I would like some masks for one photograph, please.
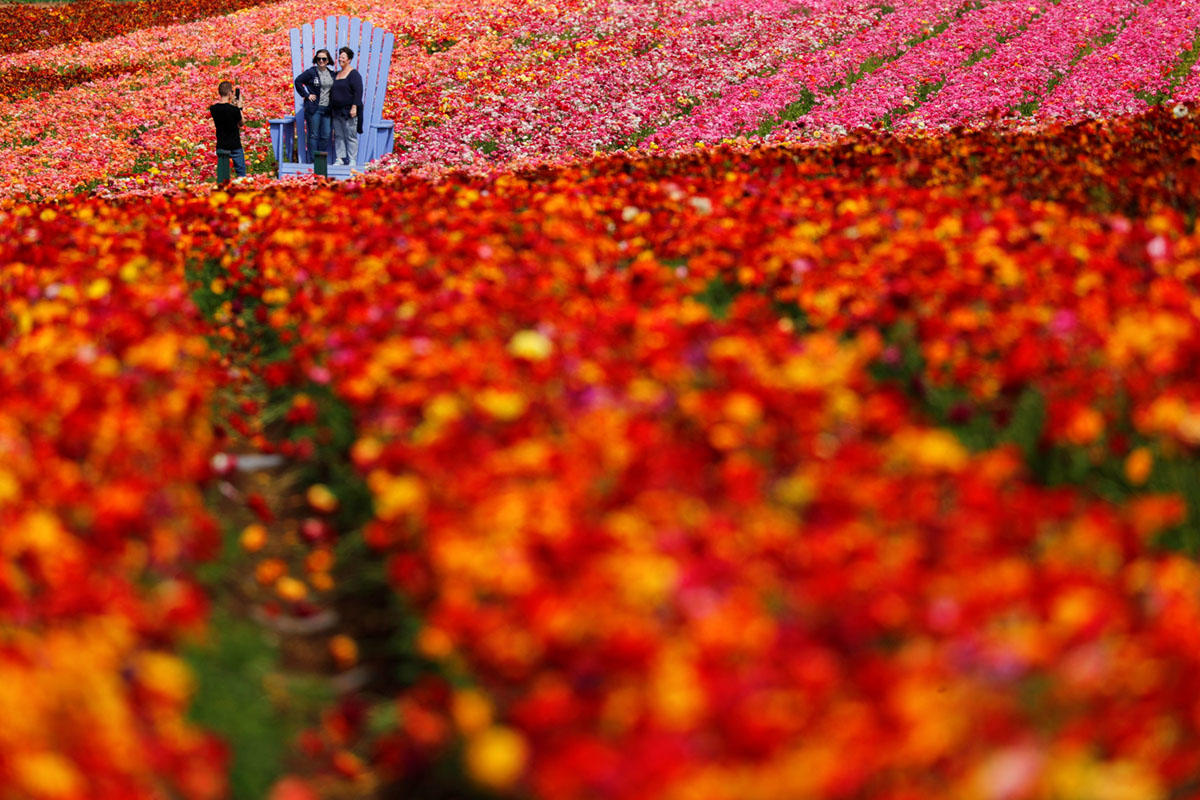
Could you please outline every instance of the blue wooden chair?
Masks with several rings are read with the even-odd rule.
[[[394,46],[394,35],[374,26],[371,22],[345,16],[330,16],[289,30],[293,77],[309,67],[317,49],[325,48],[335,55],[340,47],[348,46],[356,53],[353,65],[362,76],[364,87],[364,119],[356,163],[349,165],[328,164],[329,177],[344,178],[367,163],[393,151],[394,143],[394,122],[381,119],[382,110]],[[271,138],[279,176],[313,172],[312,154],[308,153],[302,97],[293,89],[295,111],[292,116],[270,120]],[[329,161],[333,162],[333,153],[329,153]]]

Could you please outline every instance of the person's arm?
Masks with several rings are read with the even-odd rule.
[[[354,69],[349,77],[351,87],[353,91],[353,101],[352,106],[361,108],[363,105],[363,95],[364,91],[363,82],[360,73]]]
[[[315,101],[316,97],[308,85],[310,79],[309,75],[313,68],[308,68],[297,76],[294,82],[296,92],[302,96],[307,98],[311,101]]]

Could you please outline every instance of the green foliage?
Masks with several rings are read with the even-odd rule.
[[[626,149],[630,147],[635,147],[655,132],[656,127],[648,123],[643,122],[637,129],[624,139],[600,148],[603,152],[613,152]]]
[[[916,87],[914,94],[918,105],[922,104],[941,90],[945,84],[945,79],[938,81],[923,82]]]
[[[427,54],[431,55],[440,52],[447,51],[457,44],[458,39],[444,38],[434,40],[423,43]]]
[[[765,117],[754,132],[755,136],[764,137],[780,125],[787,121],[796,121],[808,114],[817,103],[817,95],[808,88],[803,88],[799,98],[785,106],[776,117]]]
[[[76,195],[81,194],[89,194],[105,182],[105,178],[97,177],[76,185],[70,190],[70,194]]]
[[[741,287],[735,282],[728,281],[719,275],[712,278],[701,292],[694,296],[696,300],[707,307],[716,319],[721,320],[725,319],[733,302],[741,291]]]
[[[1134,430],[1124,400],[1115,397],[1109,410],[1117,420],[1117,432],[1128,442],[1122,449],[1114,449],[1108,440],[1089,446],[1057,446],[1046,440],[1047,404],[1044,394],[1035,386],[1025,386],[1019,393],[985,405],[973,400],[961,387],[933,383],[929,378],[911,324],[899,324],[884,335],[897,358],[872,365],[874,379],[900,387],[930,423],[950,431],[972,452],[981,452],[1012,444],[1020,451],[1031,478],[1042,486],[1074,486],[1093,496],[1121,505],[1142,494],[1175,493],[1184,499],[1188,511],[1183,523],[1159,535],[1158,546],[1191,553],[1200,553],[1200,463],[1184,454],[1169,454]],[[1144,485],[1132,485],[1125,474],[1125,458],[1135,447],[1146,447],[1155,454],[1153,470]]]
[[[336,561],[335,582],[339,607],[352,612],[343,616],[351,627],[363,662],[379,665],[382,670],[374,688],[380,691],[388,691],[410,686],[441,667],[420,654],[416,645],[417,635],[422,626],[420,616],[389,583],[385,568],[386,562],[366,544],[359,529],[339,538],[335,546]]]
[[[497,150],[499,146],[495,140],[485,139],[473,139],[469,141],[469,146],[477,150],[486,156],[491,154]]]
[[[207,259],[200,263],[191,258],[185,266],[185,278],[191,288],[191,297],[200,312],[210,318],[215,318],[224,306],[236,299],[241,307],[235,318],[239,320],[255,343],[254,352],[250,354],[267,364],[287,359],[291,354],[278,332],[270,326],[258,321],[257,309],[265,305],[260,295],[252,291],[242,291],[243,286],[251,285],[258,276],[253,270],[247,271],[240,282],[228,280],[228,274],[215,259]],[[229,345],[223,338],[212,336],[209,343],[223,353],[229,353]],[[220,283],[226,284],[221,292],[214,291],[214,286]]]
[[[769,297],[769,292],[743,286],[735,281],[719,275],[712,278],[701,291],[694,295],[694,299],[707,307],[715,319],[722,320],[727,318],[732,304],[743,292],[752,291],[761,293]],[[771,306],[776,315],[791,322],[794,330],[798,332],[810,329],[807,313],[794,301],[782,301],[770,298]]]
[[[1032,116],[1040,105],[1042,99],[1052,93],[1077,63],[1096,50],[1112,42],[1128,22],[1129,18],[1125,18],[1110,26],[1092,41],[1080,45],[1064,70],[1054,69],[1044,88],[1040,93],[1026,92],[1025,98],[1010,109],[1010,113],[1026,117]]]
[[[941,34],[949,27],[950,20],[942,20],[931,27],[926,29],[921,33],[907,40],[904,44],[904,49],[910,49]],[[956,13],[956,17],[961,16],[963,12],[960,8],[960,11]],[[903,51],[896,56],[902,55]],[[968,6],[975,5],[969,3]],[[893,58],[886,60],[896,60]]]
[[[38,137],[26,136],[22,135],[8,141],[0,142],[0,150],[32,146],[37,144],[40,139]]]
[[[976,64],[993,56],[995,51],[994,47],[981,47],[973,51],[963,64],[963,69],[968,68]]]
[[[633,50],[631,55],[636,58],[646,55],[654,50],[663,46],[663,42],[659,40],[653,40],[639,46]]]
[[[261,800],[286,767],[285,761],[292,739],[304,727],[315,722],[320,709],[328,705],[332,694],[322,682],[310,678],[290,677],[279,672],[275,648],[258,625],[239,618],[224,608],[218,608],[212,617],[208,642],[187,646],[182,654],[196,678],[196,689],[189,716],[196,723],[218,734],[229,744],[232,757],[230,780],[233,797],[237,800]]]
[[[1190,46],[1180,54],[1166,76],[1167,85],[1165,89],[1153,93],[1149,92],[1139,92],[1138,96],[1145,100],[1148,105],[1160,105],[1173,97],[1176,90],[1191,72],[1192,68],[1200,58],[1200,32],[1197,32]]]
[[[544,31],[515,36],[511,42],[514,49],[526,49],[538,46],[546,42],[553,43],[578,40],[583,34],[583,30],[570,28],[562,31]],[[604,36],[592,36],[593,39],[602,40]]]
[[[985,9],[986,4],[985,0],[966,0],[954,13],[955,19],[959,19],[971,12]]]
[[[189,643],[181,652],[197,683],[188,715],[192,721],[220,736],[229,746],[233,757],[229,777],[234,800],[260,800],[278,777],[286,770],[292,740],[299,731],[318,722],[321,710],[330,704],[333,694],[327,682],[315,677],[285,674],[280,668],[276,645],[269,634],[234,610],[238,601],[234,587],[238,566],[245,561],[234,525],[224,531],[222,550],[216,560],[198,566],[196,576],[215,603],[206,640]]]
[[[263,174],[270,175],[277,175],[278,167],[273,150],[267,149],[263,151],[249,151],[247,154],[247,175]]]
[[[183,58],[169,59],[168,63],[178,67],[184,67],[189,65],[212,66],[234,66],[240,64],[248,55],[241,52],[227,56],[215,55],[206,58],[188,57]]]
[[[336,604],[360,648],[361,660],[374,663],[387,672],[379,688],[393,689],[407,685],[436,667],[418,655],[413,640],[422,623],[416,612],[405,604],[386,577],[385,560],[369,550],[362,537],[362,527],[374,517],[372,494],[349,458],[349,452],[358,435],[353,412],[329,386],[313,382],[269,388],[261,380],[246,391],[264,399],[260,420],[269,437],[312,444],[313,456],[298,465],[297,482],[302,488],[318,483],[326,485],[338,499],[338,508],[331,520],[337,531]],[[237,317],[246,340],[256,342],[253,352],[230,352],[231,357],[258,372],[272,364],[288,362],[293,355],[280,330],[258,320],[258,310],[264,305],[253,287],[257,276],[251,268],[244,271],[241,282],[234,282],[216,260],[188,264],[186,274],[197,309],[212,319],[229,313],[235,298],[241,307]],[[317,408],[314,422],[291,425],[284,420],[299,394],[307,396]],[[229,351],[227,345],[214,337],[214,344]]]

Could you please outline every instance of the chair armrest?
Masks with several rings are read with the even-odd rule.
[[[384,155],[392,153],[394,148],[394,121],[388,120],[374,121],[368,125],[369,131],[370,150],[368,154],[369,160],[374,160]]]
[[[280,118],[269,120],[272,145],[273,152],[277,163],[282,163],[293,160],[293,138],[295,134],[296,115]]]

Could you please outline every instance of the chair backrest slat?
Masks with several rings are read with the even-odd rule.
[[[340,16],[336,18],[336,26],[338,46],[346,46],[349,40],[349,18],[346,16]]]
[[[355,65],[362,71],[360,66],[358,66],[358,59],[361,53],[360,38],[361,20],[354,18],[349,21],[348,35],[347,33],[346,41],[349,47],[355,51],[356,55]]]
[[[364,105],[365,101],[366,81],[368,76],[373,74],[373,70],[379,65],[371,59],[370,44],[374,27],[370,21],[362,21],[358,39],[360,47],[356,48],[357,56],[357,67],[364,77]]]
[[[289,32],[290,45],[292,62],[292,72],[293,78],[305,69],[302,55],[301,36],[302,29],[292,28]],[[302,114],[303,110],[303,99],[298,92],[294,90],[295,108],[296,115]],[[310,26],[306,25],[305,27],[311,30]]]
[[[371,44],[371,57],[374,67],[372,71],[372,83],[364,89],[366,96],[364,100],[366,120],[377,123],[382,117],[383,105],[386,93],[389,70],[394,44],[394,35],[376,27]],[[373,141],[367,147],[366,160],[375,159],[379,154],[372,152]]]

